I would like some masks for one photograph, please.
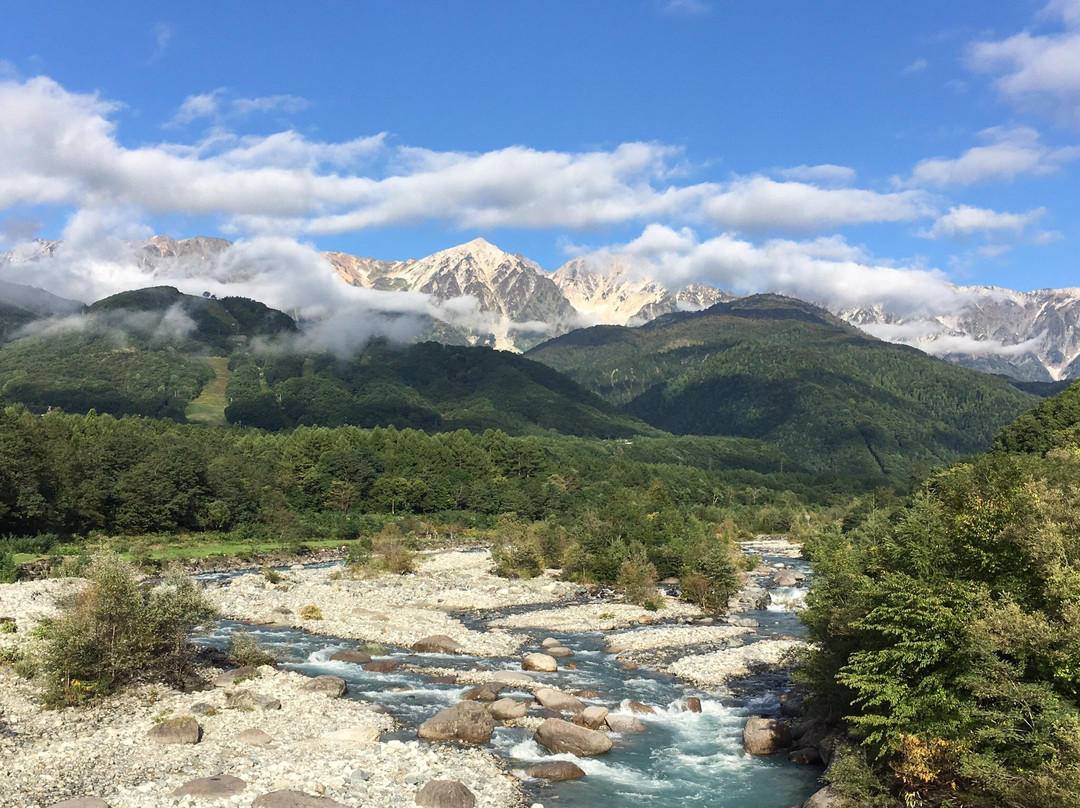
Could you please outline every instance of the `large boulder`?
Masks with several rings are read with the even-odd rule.
[[[686,707],[689,712],[696,713],[702,713],[702,704],[699,697],[687,697],[685,701]]]
[[[541,642],[541,646],[546,649],[549,648],[562,646],[562,642],[554,638],[548,637]]]
[[[314,692],[324,694],[331,698],[340,698],[348,692],[348,686],[344,679],[330,675],[321,675],[312,679],[304,685],[301,689],[308,692]]]
[[[440,711],[420,725],[418,732],[419,737],[428,740],[451,740],[469,743],[488,743],[495,728],[494,718],[482,705],[473,701],[464,701]]]
[[[371,662],[371,656],[364,652],[351,649],[346,649],[335,652],[330,658],[331,661],[339,661],[354,664],[362,665]]]
[[[655,714],[656,710],[652,707],[640,702],[631,700],[626,702],[626,708],[636,714]]]
[[[183,716],[164,720],[156,724],[147,734],[147,739],[156,744],[195,744],[199,742],[201,735],[201,728],[196,719],[190,716]]]
[[[769,718],[755,716],[749,718],[743,730],[743,745],[746,752],[753,755],[770,755],[790,746],[792,741],[790,730],[784,722]]]
[[[265,794],[255,799],[251,804],[251,808],[346,808],[342,804],[329,798],[310,795],[298,791],[288,790],[280,790]]]
[[[561,646],[547,648],[545,653],[549,656],[557,659],[562,658],[566,658],[574,656],[574,653],[571,649]]]
[[[370,672],[385,673],[391,672],[397,669],[398,665],[396,661],[392,659],[378,659],[363,665],[363,669]]]
[[[226,699],[225,706],[230,709],[237,709],[243,711],[252,711],[257,709],[270,710],[282,710],[282,704],[278,699],[242,689],[230,693]]]
[[[585,771],[571,761],[543,761],[527,767],[523,772],[529,777],[556,782],[582,778],[586,776]]]
[[[606,719],[607,726],[611,731],[623,734],[632,734],[641,733],[646,731],[646,727],[640,720],[633,716],[617,715],[608,715]]]
[[[609,709],[598,706],[588,706],[580,713],[574,717],[574,723],[584,726],[590,729],[599,729],[605,726],[606,719],[609,713]]]
[[[612,746],[612,740],[604,733],[584,728],[560,719],[549,718],[544,720],[533,735],[535,740],[554,754],[570,753],[579,757],[599,755],[608,752]]]
[[[558,667],[556,659],[548,654],[542,653],[530,653],[525,656],[522,663],[522,669],[526,671],[549,672],[556,672]]]
[[[220,799],[234,796],[240,793],[245,789],[247,784],[244,780],[230,775],[221,774],[215,776],[197,779],[183,784],[173,791],[172,795],[177,797],[190,796],[211,799]]]
[[[574,696],[551,688],[539,688],[534,695],[537,701],[545,707],[562,712],[580,713],[587,707],[581,700]]]
[[[496,720],[510,720],[522,718],[526,715],[527,709],[527,703],[511,698],[508,697],[499,699],[488,704],[487,709]]]
[[[228,687],[236,684],[238,680],[257,678],[259,674],[256,668],[252,666],[242,666],[219,674],[214,681],[215,687]]]
[[[813,794],[804,802],[802,808],[840,808],[844,803],[842,800],[831,787],[826,786]]]
[[[476,687],[464,694],[463,699],[472,701],[493,702],[499,699],[499,692],[507,686],[499,682],[487,682]]]
[[[459,654],[463,652],[462,646],[456,641],[447,635],[442,634],[438,634],[427,637],[416,642],[412,646],[412,650],[419,653]]]
[[[475,795],[463,784],[455,780],[432,780],[425,784],[416,795],[415,803],[423,808],[473,808],[476,803]]]

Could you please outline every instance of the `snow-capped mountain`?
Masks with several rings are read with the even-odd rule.
[[[337,252],[322,252],[328,271],[352,286],[382,291],[425,293],[436,303],[430,314],[456,339],[518,351],[578,327],[599,324],[638,325],[679,310],[699,310],[737,296],[710,286],[666,284],[651,274],[651,267],[628,256],[604,253],[575,258],[551,273],[527,258],[502,251],[482,238],[418,259],[382,260]],[[910,345],[960,364],[1035,382],[1080,377],[1080,288],[1022,292],[993,287],[955,287],[960,305],[923,315],[903,316],[879,306],[851,309],[829,308],[834,314],[880,338]],[[128,261],[154,279],[212,277],[222,282],[243,281],[251,263],[229,260],[232,243],[223,239],[199,237],[182,240],[159,236],[130,245]],[[0,255],[0,266],[54,259],[62,250],[62,241],[37,241]]]

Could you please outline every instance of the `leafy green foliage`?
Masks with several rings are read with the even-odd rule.
[[[552,366],[652,425],[677,434],[710,434],[756,438],[775,446],[805,469],[857,474],[869,480],[904,482],[919,464],[935,465],[986,449],[994,433],[1036,400],[1007,382],[937,360],[914,349],[876,340],[809,304],[771,295],[756,295],[695,313],[668,315],[639,328],[604,326],[572,332],[529,351],[528,356]]]
[[[94,696],[108,694],[120,685],[137,680],[160,680],[177,684],[190,663],[191,653],[187,638],[193,630],[211,619],[215,613],[196,582],[184,576],[174,576],[155,586],[140,585],[130,569],[116,558],[97,558],[86,572],[88,586],[74,598],[59,618],[44,625],[38,669],[46,678],[45,702],[53,706],[72,706]]]
[[[820,710],[844,718],[866,764],[831,773],[836,785],[854,799],[867,792],[867,776],[877,779],[876,790],[921,806],[974,805],[1037,808],[1080,803],[1080,524],[1080,445],[1076,441],[1073,387],[1002,432],[993,452],[935,474],[906,504],[891,503],[858,515],[854,524],[819,533],[808,542],[818,577],[804,618],[820,648],[805,667]]]

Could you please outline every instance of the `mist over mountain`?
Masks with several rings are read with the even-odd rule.
[[[551,273],[524,256],[507,253],[481,238],[419,259],[388,260],[317,250],[286,239],[261,238],[238,242],[202,237],[180,240],[156,235],[144,241],[116,243],[89,251],[61,241],[35,241],[0,256],[0,327],[7,333],[50,308],[26,306],[26,293],[15,294],[9,289],[39,286],[66,298],[93,299],[151,283],[171,285],[193,295],[245,296],[263,300],[300,321],[312,342],[345,356],[379,335],[403,343],[431,340],[458,345],[480,345],[520,352],[579,327],[604,324],[637,326],[673,312],[701,310],[739,296],[699,282],[673,283],[663,280],[673,274],[661,263],[637,255],[600,252],[574,258]],[[1026,381],[1049,381],[1080,377],[1080,289],[1017,291],[993,287],[948,285],[949,294],[916,308],[881,303],[859,306],[811,299],[876,338],[916,347],[957,364]]]

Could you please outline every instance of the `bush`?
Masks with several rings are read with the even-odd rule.
[[[411,549],[408,540],[397,526],[393,524],[387,524],[374,540],[372,548],[374,553],[380,557],[377,567],[394,574],[403,574],[412,571],[415,555]]]
[[[90,697],[110,693],[123,684],[139,680],[156,680],[178,685],[191,662],[193,651],[187,640],[192,630],[214,618],[214,610],[195,581],[177,574],[154,586],[138,584],[131,567],[113,556],[95,559],[85,572],[90,584],[66,605],[61,616],[41,627],[42,646],[36,668],[46,677],[45,704],[58,707],[76,705]]]
[[[245,631],[237,631],[230,635],[228,655],[231,662],[238,667],[247,666],[273,665],[277,662],[277,658],[263,647],[255,636]]]
[[[17,578],[17,566],[12,553],[6,552],[0,554],[0,583],[14,583]]]
[[[281,573],[271,568],[267,567],[262,569],[261,571],[266,581],[272,584],[279,584],[283,579]]]
[[[655,566],[646,560],[644,550],[640,545],[635,545],[630,552],[630,557],[621,564],[617,581],[617,585],[623,590],[626,600],[632,603],[645,606],[652,605],[654,610],[659,607],[660,603],[656,587],[657,583],[657,572]]]
[[[314,604],[301,607],[299,611],[299,615],[302,620],[322,620],[323,616],[321,608]]]

